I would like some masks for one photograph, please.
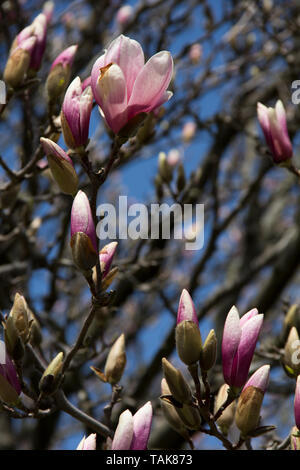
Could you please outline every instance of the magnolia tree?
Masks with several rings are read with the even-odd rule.
[[[298,151],[300,63],[298,40],[300,5],[292,1],[139,0],[130,2],[93,0],[48,2],[9,0],[0,4],[1,67],[0,102],[1,306],[2,339],[0,343],[0,449],[144,450],[149,449],[300,449],[300,315],[298,290],[300,257],[299,166]]]

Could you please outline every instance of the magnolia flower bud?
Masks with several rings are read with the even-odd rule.
[[[90,434],[86,439],[85,435],[78,445],[76,450],[96,450],[96,434]]]
[[[39,384],[39,388],[42,393],[46,395],[52,395],[56,390],[61,378],[61,372],[63,365],[63,354],[61,351],[51,362],[46,369],[43,374],[40,380]]]
[[[44,150],[47,156],[48,161],[53,177],[63,192],[74,196],[76,194],[78,186],[78,177],[75,171],[72,160],[70,158],[62,148],[54,142],[49,139],[45,138],[40,139]]]
[[[195,122],[193,121],[189,121],[185,123],[182,130],[182,138],[185,143],[189,143],[193,138],[195,135],[197,128],[197,126]]]
[[[266,142],[272,154],[274,163],[278,164],[286,161],[293,157],[293,148],[288,133],[286,118],[286,113],[282,103],[279,99],[276,103],[275,108],[267,107],[260,103],[257,104],[257,109],[258,119],[264,134]]]
[[[73,260],[80,270],[85,271],[91,270],[96,263],[97,259],[97,242],[95,228],[91,211],[88,199],[84,192],[80,190],[74,199],[71,212],[71,240],[70,244],[72,249]]]
[[[250,378],[244,387],[239,398],[236,411],[235,420],[237,426],[240,430],[243,437],[246,437],[251,432],[255,430],[259,423],[261,406],[263,401],[264,394],[268,385],[269,380],[270,366],[266,365],[258,369]]]
[[[125,339],[124,333],[115,341],[115,342],[110,350],[106,361],[104,373],[107,381],[112,385],[116,384],[121,380],[126,364]]]
[[[27,303],[24,297],[17,293],[15,293],[14,303],[9,315],[12,319],[18,334],[21,338],[24,343],[28,342],[29,336],[29,317],[28,319],[29,313]]]
[[[202,54],[202,47],[200,44],[196,43],[190,47],[189,53],[189,57],[191,61],[194,65],[198,64],[201,58]]]
[[[86,146],[88,142],[89,127],[91,111],[92,111],[93,97],[91,87],[88,87],[83,90],[80,78],[76,77],[71,83],[68,88],[65,95],[62,107],[61,116],[61,122],[64,139],[67,146],[72,149],[78,149]]]
[[[174,398],[180,403],[184,403],[188,404],[192,403],[192,394],[189,386],[185,380],[180,370],[176,369],[166,358],[162,358],[162,363],[164,374],[166,380],[169,388]]]
[[[203,346],[200,357],[200,366],[202,371],[207,371],[209,370],[215,365],[217,349],[217,339],[214,330],[211,330],[208,335]]]
[[[146,450],[149,438],[151,428],[153,412],[151,402],[149,401],[136,412],[133,417],[129,410],[124,411],[119,418],[119,422],[112,441],[111,450]]]
[[[226,383],[232,387],[239,389],[245,384],[259,334],[262,326],[263,318],[263,314],[259,314],[256,308],[252,309],[240,318],[237,308],[234,305],[230,310],[227,316],[224,327],[222,345],[222,361],[224,378]]]
[[[23,84],[25,78],[30,64],[31,54],[36,42],[36,37],[30,37],[22,42],[19,46],[13,49],[8,59],[4,72],[3,77],[5,82],[11,86],[12,88],[16,88]]]
[[[300,375],[298,375],[296,385],[295,395],[294,402],[294,410],[295,422],[298,429],[300,432]]]
[[[71,69],[78,46],[74,45],[68,48],[61,53],[60,53],[51,66],[49,74],[47,78],[46,84],[46,88],[48,96],[49,102],[53,102],[61,96],[65,89],[69,81],[71,73]]]
[[[172,403],[168,400],[163,397],[171,394],[170,390],[166,381],[166,379],[162,379],[161,385],[161,389],[162,397],[160,398],[160,402],[163,413],[171,428],[175,430],[179,434],[186,440],[189,440],[189,435],[185,425],[183,423],[178,414],[176,409]]]
[[[226,407],[219,418],[218,417],[217,423],[221,430],[224,435],[228,434],[229,429],[233,423],[234,419],[235,409],[236,405],[234,400],[230,405]],[[228,397],[228,392],[230,388],[227,384],[223,384],[220,388],[217,395],[215,402],[214,409],[214,413],[217,413],[219,409],[223,406],[226,401]]]
[[[297,377],[300,373],[300,350],[299,352],[300,343],[299,336],[296,328],[292,327],[289,334],[285,345],[283,361],[283,365],[285,371],[289,377]]]
[[[202,347],[202,343],[195,307],[189,294],[185,288],[182,292],[179,303],[177,318],[176,334],[176,346],[179,357],[186,365],[190,365],[196,363],[200,358]]]
[[[296,327],[297,330],[300,331],[300,315],[299,306],[296,304],[292,304],[294,305],[291,305],[286,314],[284,320],[284,340],[286,340],[290,331],[291,327]]]
[[[133,7],[130,5],[123,5],[117,12],[116,17],[116,19],[117,23],[121,26],[126,25],[131,19],[133,15]]]
[[[3,324],[4,330],[4,335],[5,345],[8,352],[11,357],[15,360],[19,360],[23,357],[24,353],[24,346],[21,338],[15,325],[14,319],[10,315]]]

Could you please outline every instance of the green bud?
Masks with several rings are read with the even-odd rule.
[[[176,346],[178,354],[180,358],[186,365],[190,365],[199,361],[201,353],[202,347],[202,343],[200,331],[198,326],[193,321],[185,320],[177,324],[175,332],[176,342]]]
[[[4,335],[5,345],[7,350],[9,354],[14,360],[18,361],[23,357],[24,353],[24,346],[21,338],[16,328],[13,318],[9,316],[3,325],[4,329]]]
[[[185,380],[180,370],[177,369],[165,358],[162,359],[162,364],[165,378],[169,388],[175,400],[181,403],[191,404],[193,400],[192,399],[192,394],[191,390],[189,386]]]
[[[176,412],[177,410],[178,415],[187,428],[193,430],[198,430],[201,425],[201,418],[198,409],[193,406],[187,405],[188,404],[183,404],[182,408],[176,407]]]
[[[60,381],[61,377],[61,372],[63,365],[63,354],[61,351],[51,362],[46,369],[43,374],[40,380],[39,384],[39,388],[41,392],[45,395],[51,395],[56,391]]]
[[[217,349],[217,341],[215,333],[216,332],[212,329],[209,333],[205,341],[201,352],[200,359],[200,364],[201,370],[205,372],[209,370],[215,365]]]
[[[17,48],[9,57],[4,71],[3,77],[5,82],[11,86],[12,88],[16,88],[23,84],[29,66],[30,60],[30,54],[28,51],[21,48]]]
[[[24,343],[28,342],[29,334],[29,328],[28,307],[25,298],[18,293],[16,293],[15,296],[13,306],[11,310],[9,315],[12,319],[15,327],[18,334],[21,338]]]
[[[283,361],[283,366],[285,371],[289,377],[297,377],[300,373],[300,365],[299,348],[300,344],[299,337],[296,327],[292,327],[289,333],[288,338],[285,345]]]
[[[236,411],[235,417],[235,421],[237,426],[240,430],[243,437],[246,437],[250,432],[255,430],[259,423],[261,406],[263,401],[264,394],[262,390],[256,387],[250,386],[243,390],[239,398]]]
[[[59,62],[50,72],[47,78],[46,84],[46,88],[49,102],[52,103],[59,99],[63,93],[70,79],[71,69],[69,65],[63,65]]]
[[[97,254],[88,235],[82,232],[77,232],[72,236],[70,244],[71,246],[73,258],[74,262],[80,270],[85,272],[91,270],[95,265],[97,261]]]
[[[173,404],[168,400],[164,399],[164,396],[171,395],[170,390],[165,379],[162,379],[161,387],[162,395],[160,399],[161,407],[164,415],[171,428],[175,430],[179,434],[186,440],[189,440],[189,435],[185,425],[184,425],[177,412]]]
[[[106,361],[104,372],[107,381],[112,385],[117,384],[121,380],[126,364],[125,339],[124,333],[115,341],[115,342],[111,348]]]

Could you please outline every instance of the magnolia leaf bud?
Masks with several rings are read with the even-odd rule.
[[[51,395],[56,391],[60,381],[61,377],[61,372],[63,365],[63,352],[60,352],[51,362],[46,369],[43,374],[40,380],[39,384],[39,388],[41,392],[45,395]]]
[[[209,333],[205,341],[201,352],[200,359],[200,364],[201,370],[206,372],[212,368],[215,365],[217,349],[217,341],[215,333],[216,332],[212,329]]]
[[[124,333],[115,341],[115,342],[111,348],[106,361],[104,372],[107,381],[112,385],[117,384],[121,380],[126,364],[125,339]]]
[[[180,370],[177,369],[165,358],[162,359],[162,364],[165,378],[169,388],[175,400],[181,403],[191,404],[193,400],[192,399],[192,394],[191,390],[189,386],[185,380]]]
[[[180,408],[178,407],[175,408],[181,420],[188,429],[194,430],[198,430],[201,425],[201,418],[199,412],[197,408],[193,406],[185,404]]]
[[[161,388],[162,393],[162,397],[160,398],[160,402],[163,413],[171,428],[175,430],[179,434],[186,440],[189,440],[189,434],[185,426],[177,413],[176,409],[170,401],[164,399],[163,396],[171,394],[170,390],[165,379],[162,379]]]

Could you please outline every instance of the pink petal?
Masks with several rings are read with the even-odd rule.
[[[243,327],[247,321],[251,318],[256,315],[258,315],[258,311],[257,308],[254,308],[252,309],[241,317],[240,320],[240,327]]]
[[[151,402],[149,401],[142,407],[137,411],[133,417],[133,436],[131,445],[130,450],[146,450],[150,433],[152,421],[152,417],[153,413]]]
[[[185,320],[189,321],[193,321],[198,327],[198,320],[195,307],[191,297],[187,290],[183,289],[180,299],[178,308],[177,319],[177,324]]]
[[[121,35],[111,43],[105,55],[105,65],[112,63],[117,64],[121,68],[125,78],[127,89],[127,98],[130,98],[135,81],[140,71],[144,65],[144,54],[141,46],[138,42],[123,35]]]
[[[250,366],[260,331],[262,326],[264,314],[259,314],[249,319],[242,328],[242,332],[236,356],[236,367],[234,381],[234,385],[237,387],[242,387],[246,382]]]
[[[247,387],[252,386],[258,388],[259,388],[264,394],[266,390],[269,382],[270,369],[270,365],[266,365],[261,367],[250,377],[243,389],[244,391]]]
[[[234,305],[230,310],[227,316],[224,327],[222,343],[222,360],[224,379],[227,384],[231,385],[232,372],[234,359],[236,353],[239,346],[240,341],[242,333],[242,330],[240,326],[240,321],[239,314],[237,309]]]
[[[173,69],[173,60],[171,54],[166,51],[161,51],[150,58],[148,61],[140,71],[135,81],[131,96],[128,104],[130,108],[129,113],[130,118],[139,113],[144,112],[148,112],[155,108],[160,101],[165,92],[166,91],[172,77]]]
[[[131,413],[128,409],[121,414],[119,418],[119,422],[113,438],[111,450],[129,450],[132,441],[133,433],[133,418]]]
[[[113,131],[116,133],[127,123],[127,94],[125,78],[121,69],[117,64],[113,64],[101,69],[101,73],[97,82],[97,100],[105,116],[106,121]]]
[[[300,429],[300,375],[298,375],[297,380],[295,394],[294,404],[294,408],[295,422],[298,429],[299,431]]]

